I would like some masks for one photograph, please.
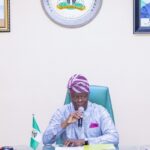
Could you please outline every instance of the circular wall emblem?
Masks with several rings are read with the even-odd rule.
[[[41,0],[43,8],[50,19],[51,19],[56,23],[66,27],[79,27],[85,25],[91,21],[97,14],[100,9],[102,4],[102,0]]]

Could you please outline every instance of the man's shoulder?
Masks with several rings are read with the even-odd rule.
[[[58,107],[58,111],[63,112],[67,111],[71,111],[72,109],[72,104],[70,103],[68,104],[66,104],[59,108]]]

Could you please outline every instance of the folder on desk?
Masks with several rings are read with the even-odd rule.
[[[86,145],[84,146],[84,150],[115,150],[115,148],[113,144],[97,144],[95,145]]]

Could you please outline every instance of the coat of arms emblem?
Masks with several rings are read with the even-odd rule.
[[[47,15],[56,23],[66,27],[79,27],[84,25],[90,22],[96,15],[100,9],[102,4],[102,0],[41,0],[42,2],[43,7]]]
[[[58,3],[57,7],[60,9],[77,9],[82,11],[83,10],[86,8],[84,4],[84,1],[82,0],[59,0]]]

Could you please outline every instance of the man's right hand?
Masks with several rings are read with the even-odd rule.
[[[64,142],[64,146],[71,147],[79,146],[83,146],[85,144],[85,140],[81,139],[69,139]]]
[[[76,112],[71,113],[69,116],[61,125],[62,128],[65,128],[69,125],[75,122],[82,117],[82,113],[78,111],[74,111]]]

